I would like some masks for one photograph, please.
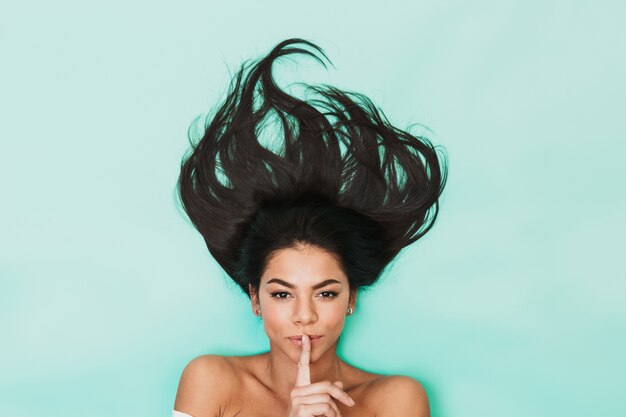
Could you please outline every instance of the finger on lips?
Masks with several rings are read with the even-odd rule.
[[[326,381],[311,384],[310,375],[310,340],[308,335],[302,335],[302,346],[300,358],[298,364],[298,369],[296,378],[297,396],[312,396],[315,394],[329,395],[349,406],[353,406],[356,404],[349,395],[343,391],[343,384],[340,380],[333,383]]]
[[[308,335],[302,335],[302,346],[300,358],[298,364],[298,370],[296,378],[296,387],[310,385],[310,370],[309,366],[310,358],[310,343]]]

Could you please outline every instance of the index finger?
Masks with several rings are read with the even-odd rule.
[[[300,357],[298,364],[298,370],[296,378],[296,386],[303,386],[311,384],[310,377],[310,370],[309,366],[310,358],[310,341],[308,335],[302,334],[302,347]]]

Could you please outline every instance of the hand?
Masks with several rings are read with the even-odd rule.
[[[349,406],[355,405],[354,401],[343,390],[343,384],[339,381],[332,383],[329,381],[324,381],[311,384],[309,363],[310,361],[310,341],[308,335],[302,335],[302,346],[295,386],[290,393],[290,402],[287,413],[287,417],[313,417],[317,416],[332,417],[343,417],[332,397]]]

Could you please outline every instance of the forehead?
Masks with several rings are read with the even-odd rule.
[[[335,255],[317,247],[311,246],[305,246],[294,248],[287,248],[276,251],[271,257],[261,278],[261,284],[272,278],[279,278],[293,283],[305,285],[314,284],[322,280],[329,279],[336,279],[343,283],[347,284],[348,280],[344,273],[340,262]]]

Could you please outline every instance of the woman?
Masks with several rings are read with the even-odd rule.
[[[328,59],[321,48],[303,39],[288,39],[278,44],[266,57],[250,65],[244,64],[233,79],[227,98],[208,121],[203,137],[193,145],[193,151],[183,159],[179,181],[180,198],[189,217],[204,238],[213,257],[250,298],[253,313],[262,318],[270,343],[270,352],[249,356],[204,355],[192,360],[182,373],[174,407],[174,416],[213,417],[280,417],[344,416],[413,417],[429,415],[428,399],[420,383],[407,376],[378,375],[349,365],[337,356],[336,349],[346,317],[355,313],[358,290],[372,285],[400,250],[423,236],[432,226],[438,211],[438,200],[446,181],[445,158],[440,162],[436,149],[429,141],[393,127],[367,97],[328,86],[306,86],[319,97],[305,101],[284,92],[274,82],[271,70],[275,59],[290,54],[307,54],[326,66],[317,53]],[[267,135],[270,120],[278,121],[279,129]]]

